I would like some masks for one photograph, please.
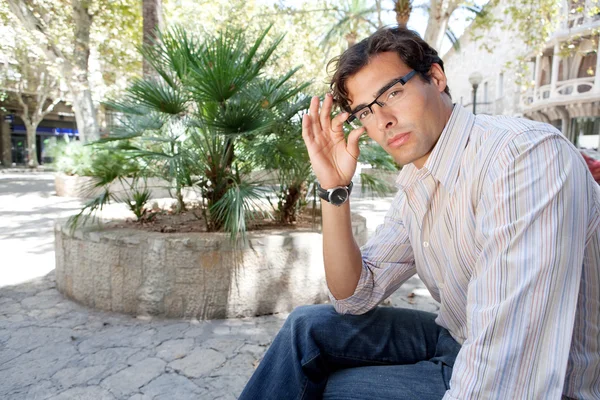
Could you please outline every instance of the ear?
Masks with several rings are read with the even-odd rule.
[[[446,89],[447,83],[447,79],[445,74],[440,65],[436,63],[433,63],[430,69],[431,83],[436,86],[439,92],[442,93]]]

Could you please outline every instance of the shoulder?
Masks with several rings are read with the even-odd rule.
[[[506,166],[518,160],[534,154],[536,150],[547,151],[543,149],[544,145],[549,145],[569,158],[581,158],[576,148],[560,131],[550,124],[515,117],[497,116],[477,116],[466,152],[466,161],[470,160],[472,166],[480,170],[484,175],[493,164],[499,168]]]

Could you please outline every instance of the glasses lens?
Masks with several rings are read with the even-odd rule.
[[[404,96],[405,90],[401,82],[399,82],[378,97],[377,100],[380,104],[381,103],[388,105],[392,105],[399,101]]]
[[[363,125],[359,119],[358,118],[354,118],[349,124],[352,130],[357,129],[363,127]]]

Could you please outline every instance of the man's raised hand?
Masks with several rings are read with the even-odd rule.
[[[307,148],[313,169],[321,186],[326,189],[349,184],[356,169],[359,152],[358,140],[365,131],[364,127],[351,131],[346,142],[343,131],[343,123],[349,117],[346,112],[337,115],[332,119],[330,118],[333,102],[332,96],[328,92],[319,113],[319,100],[316,96],[312,98],[308,114],[303,116],[302,127],[302,135]]]

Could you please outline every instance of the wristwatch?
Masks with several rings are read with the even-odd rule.
[[[352,180],[348,186],[341,186],[335,187],[331,189],[324,189],[317,183],[317,191],[320,198],[338,207],[345,203],[348,200],[352,190],[353,185]]]

